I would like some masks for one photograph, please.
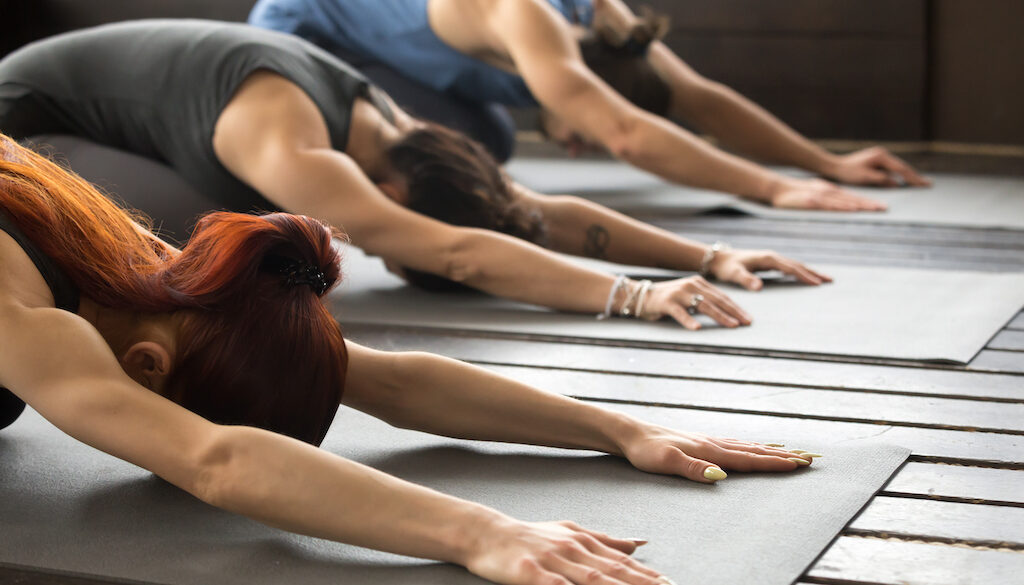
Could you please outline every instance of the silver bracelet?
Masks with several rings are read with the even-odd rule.
[[[643,319],[643,309],[647,295],[653,283],[651,280],[645,279],[641,281],[640,291],[638,297],[634,318]]]
[[[618,275],[612,286],[607,299],[604,311],[596,316],[598,320],[603,320],[609,318],[612,313],[612,307],[617,294],[619,290],[625,282],[627,277],[624,275]]]
[[[631,305],[634,307],[643,283],[632,282],[635,286],[631,287],[631,290],[627,294],[626,298],[620,310],[620,316],[629,318],[632,313]]]
[[[699,271],[701,275],[706,277],[710,275],[710,271],[711,265],[715,258],[718,252],[723,251],[730,250],[731,246],[729,244],[719,241],[715,241],[705,252],[702,258]]]

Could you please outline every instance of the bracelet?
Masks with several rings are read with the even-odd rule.
[[[632,313],[631,305],[633,305],[637,299],[640,291],[642,287],[642,283],[638,283],[634,281],[630,281],[631,289],[628,293],[624,302],[620,310],[620,316],[625,317],[629,317]]]
[[[618,275],[612,286],[608,296],[604,310],[602,313],[597,315],[597,320],[603,320],[609,318],[612,313],[612,306],[619,290],[622,287],[626,280],[626,275]]]
[[[641,281],[640,291],[638,297],[635,313],[635,317],[638,319],[643,319],[643,309],[647,295],[653,283],[651,280],[645,279]]]
[[[729,244],[719,241],[715,241],[705,252],[702,258],[699,271],[699,274],[706,277],[710,275],[710,271],[711,265],[715,258],[718,252],[732,249]]]

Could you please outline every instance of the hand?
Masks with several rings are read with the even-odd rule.
[[[810,209],[837,211],[883,211],[887,209],[885,203],[854,194],[824,180],[818,179],[799,179],[787,178],[779,181],[773,186],[769,198],[772,206],[781,208]]]
[[[784,449],[736,439],[719,439],[696,433],[686,433],[655,425],[642,423],[628,439],[619,443],[622,453],[636,468],[646,472],[671,475],[678,475],[697,482],[712,483],[726,477],[723,469],[742,471],[785,472],[809,465],[818,454],[811,454],[804,451],[788,451]]]
[[[667,315],[673,318],[686,328],[692,330],[700,330],[701,324],[687,311],[691,309],[709,316],[721,325],[732,328],[742,325],[750,325],[752,318],[719,289],[700,276],[691,277],[658,283],[652,286],[645,302],[642,313],[638,317],[647,320],[657,320]]]
[[[824,174],[835,180],[849,184],[894,187],[904,185],[921,187],[931,185],[930,181],[920,175],[908,164],[881,147],[872,147],[848,154],[837,156],[829,166]]]
[[[831,277],[815,271],[800,263],[768,250],[729,250],[719,250],[710,264],[710,272],[719,280],[738,284],[749,290],[760,290],[763,286],[763,281],[755,275],[753,271],[774,269],[795,277],[802,283],[816,285],[832,281]]]
[[[601,533],[584,529],[570,522],[529,523],[516,521],[506,517],[485,532],[475,543],[464,565],[473,573],[485,579],[507,585],[568,585],[577,584],[612,585],[664,585],[672,583],[655,571],[644,566],[629,556],[643,541],[617,539]]]

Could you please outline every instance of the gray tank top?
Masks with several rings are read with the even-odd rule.
[[[119,23],[59,35],[25,46],[0,61],[0,94],[29,96],[50,124],[91,140],[167,163],[200,191],[227,209],[241,212],[274,209],[272,205],[226,170],[218,161],[212,146],[213,131],[218,117],[241,83],[256,70],[269,70],[290,80],[303,90],[318,107],[327,124],[333,149],[344,151],[347,146],[352,106],[359,96],[370,100],[387,116],[392,115],[378,93],[362,75],[332,55],[296,37],[239,24],[194,20],[148,20]]]

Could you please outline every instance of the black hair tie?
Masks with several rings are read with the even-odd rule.
[[[264,262],[264,270],[284,277],[284,284],[288,286],[297,286],[304,285],[308,286],[319,296],[324,294],[330,286],[324,273],[318,266],[299,260],[282,256],[268,256]]]

